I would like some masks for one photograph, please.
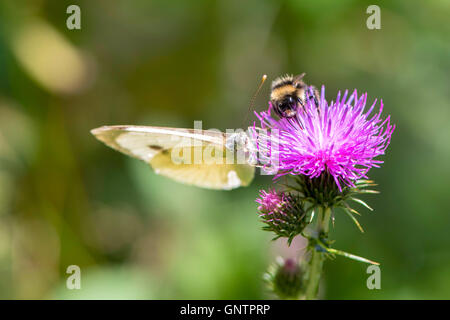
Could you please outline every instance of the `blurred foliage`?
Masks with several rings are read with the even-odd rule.
[[[382,194],[365,197],[375,211],[360,218],[367,232],[361,235],[347,217],[338,211],[332,237],[337,239],[336,247],[382,262],[382,289],[370,291],[366,286],[366,265],[340,258],[326,263],[323,298],[356,299],[450,298],[449,203],[450,157],[450,80],[449,1],[333,1],[268,0],[124,1],[80,1],[82,30],[66,29],[66,9],[73,1],[4,1],[0,2],[0,241],[0,298],[43,299],[113,298],[168,299],[196,298],[213,299],[268,298],[261,277],[276,254],[302,254],[302,240],[296,240],[290,252],[282,242],[270,243],[270,236],[261,231],[254,202],[259,188],[270,185],[270,177],[259,175],[250,187],[227,192],[210,191],[181,185],[154,174],[146,165],[107,148],[90,136],[89,129],[108,124],[135,124],[192,127],[194,120],[203,120],[203,128],[240,128],[251,96],[263,72],[273,78],[284,73],[307,73],[307,82],[327,86],[327,97],[332,100],[338,90],[355,88],[368,93],[369,99],[381,98],[397,126],[382,168],[369,172]],[[65,287],[67,265],[81,266],[82,290],[69,292]],[[366,7],[380,2],[382,30],[366,29]],[[257,110],[265,109],[269,90],[267,84],[257,99]]]

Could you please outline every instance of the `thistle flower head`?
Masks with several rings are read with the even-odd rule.
[[[255,202],[259,203],[258,210],[264,215],[268,215],[273,214],[276,210],[284,214],[283,211],[284,210],[283,205],[287,204],[286,199],[286,195],[281,192],[277,192],[271,188],[267,193],[265,190],[260,190],[260,197]]]
[[[259,197],[256,201],[259,204],[258,209],[259,215],[265,224],[263,229],[269,231],[273,231],[276,235],[275,239],[282,237],[287,237],[289,244],[296,235],[300,234],[308,223],[307,215],[299,197],[288,193],[276,191],[272,189],[268,191],[262,190],[261,189]]]
[[[348,97],[348,90],[342,96],[339,91],[335,102],[328,103],[325,99],[325,91],[323,86],[318,107],[312,99],[306,101],[304,108],[300,108],[295,116],[291,118],[276,119],[271,115],[272,107],[271,103],[267,111],[256,114],[261,123],[261,127],[271,132],[276,131],[278,135],[276,143],[273,142],[273,138],[264,137],[258,132],[258,140],[271,140],[263,146],[257,141],[257,146],[261,156],[266,158],[264,163],[269,163],[271,169],[277,171],[276,178],[285,174],[298,175],[304,175],[314,178],[318,177],[323,173],[330,173],[340,190],[342,184],[353,187],[356,180],[367,177],[367,172],[373,167],[378,167],[383,161],[374,159],[378,156],[383,155],[390,142],[395,126],[390,124],[390,116],[383,120],[381,116],[383,105],[382,101],[378,111],[371,115],[376,105],[377,99],[369,109],[365,112],[367,93],[359,96],[356,91]]]
[[[301,265],[295,260],[291,258],[285,259],[278,257],[275,264],[269,267],[268,272],[264,276],[271,290],[282,299],[298,299],[302,293],[304,288],[304,283],[303,278],[305,273]]]

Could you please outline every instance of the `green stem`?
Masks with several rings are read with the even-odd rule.
[[[317,297],[318,289],[323,267],[323,263],[325,259],[325,253],[317,250],[313,247],[312,255],[309,264],[309,273],[308,280],[306,288],[306,299],[309,300],[316,299]],[[317,230],[317,237],[326,238],[328,237],[329,227],[329,222],[331,214],[331,208],[326,207],[326,208],[318,208]]]

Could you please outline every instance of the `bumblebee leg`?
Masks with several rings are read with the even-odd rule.
[[[309,99],[313,99],[316,106],[317,107],[319,107],[319,93],[316,87],[314,86],[309,86],[307,90],[308,98]]]
[[[303,111],[307,110],[305,108],[305,104],[303,100],[304,99],[298,98],[298,102],[303,110]]]

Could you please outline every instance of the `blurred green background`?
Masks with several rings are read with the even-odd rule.
[[[239,0],[157,1],[76,1],[81,8],[81,30],[66,29],[66,9],[73,1],[3,1],[0,5],[0,298],[41,299],[115,298],[158,299],[254,299],[271,298],[260,278],[276,255],[303,256],[304,243],[298,238],[289,251],[283,241],[271,242],[271,235],[262,231],[254,203],[258,190],[272,184],[269,176],[258,176],[250,187],[227,192],[212,191],[181,185],[154,174],[147,165],[107,148],[92,137],[88,130],[106,124],[133,124],[192,127],[194,120],[203,120],[203,128],[239,128],[261,75],[267,73],[270,79],[285,73],[307,73],[306,80],[318,86],[326,85],[328,98],[332,100],[341,88],[368,91],[369,101],[381,97],[385,104],[384,114],[390,114],[397,127],[382,167],[369,172],[382,194],[365,197],[375,213],[364,212],[360,220],[367,232],[361,234],[346,215],[338,213],[332,235],[336,247],[381,262],[381,290],[366,289],[366,265],[341,258],[326,263],[321,297],[329,299],[450,299],[450,191],[450,96],[448,88],[450,81],[450,2],[445,0],[428,1],[303,1]],[[366,7],[380,2],[382,30],[366,29]],[[66,290],[66,267],[77,264],[81,269],[81,290]],[[269,90],[267,83],[256,101],[257,111],[266,108]]]

